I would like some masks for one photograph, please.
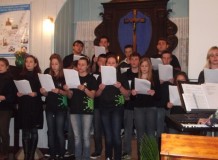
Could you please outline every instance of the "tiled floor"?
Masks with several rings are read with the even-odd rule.
[[[132,160],[137,160],[137,143],[136,138],[133,137],[132,142]],[[104,152],[105,152],[104,148],[103,147],[102,156],[97,159],[98,160],[105,160]],[[94,144],[92,136],[91,139],[91,154],[94,150]],[[15,160],[14,156],[15,157],[13,153],[11,153],[9,157],[9,160]],[[66,158],[66,160],[74,160],[71,158]],[[41,159],[44,160],[49,159],[47,158],[44,157],[44,158]],[[44,150],[43,151],[44,153]]]

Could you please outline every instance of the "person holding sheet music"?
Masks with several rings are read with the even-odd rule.
[[[67,109],[68,105],[67,102],[66,91],[62,89],[65,82],[63,71],[63,64],[60,55],[56,54],[52,54],[50,57],[50,69],[49,73],[52,77],[55,87],[55,88],[50,91],[46,91],[46,89],[44,88],[40,88],[40,93],[41,91],[42,95],[46,96],[46,110],[45,108],[48,130],[48,142],[50,158],[51,160],[57,158],[54,156],[59,155],[58,159],[63,159],[65,152],[65,142],[64,131],[65,119],[67,115]],[[55,144],[57,143],[58,145]]]
[[[155,71],[155,74],[157,71],[159,75],[159,79],[161,87],[160,92],[161,90],[161,99],[157,104],[157,137],[160,141],[161,135],[164,131],[165,133],[166,125],[165,121],[166,111],[166,104],[168,100],[168,99],[165,98],[168,93],[168,92],[165,91],[168,90],[169,85],[173,84],[173,78],[175,76],[177,72],[180,72],[172,67],[172,70],[167,72],[168,73],[162,73],[162,75],[172,74],[170,75],[172,76],[167,77],[170,79],[162,79],[161,77],[161,73],[162,69],[160,67],[159,70]],[[163,63],[163,67],[169,65],[167,66],[171,67],[172,55],[173,54],[169,51],[165,50],[166,51],[163,51],[161,55],[161,59]],[[168,77],[172,77],[172,78],[170,78]]]
[[[130,96],[126,97],[125,96],[124,114],[124,132],[125,132],[123,140],[123,150],[122,159],[131,159],[131,143],[133,130],[134,116],[134,107],[130,98]],[[129,83],[131,86],[131,82],[135,80],[133,79],[138,77],[139,63],[141,55],[137,53],[132,53],[130,56],[130,60],[129,61],[131,67],[125,72],[124,71],[123,75],[126,76]]]
[[[113,53],[109,51],[110,41],[108,37],[104,35],[100,37],[99,42],[99,46],[105,47],[106,54],[107,56]],[[96,55],[93,55],[92,59],[91,70],[93,74],[95,72],[98,71],[97,59],[98,58],[94,56]]]
[[[206,63],[205,68],[212,69],[218,69],[218,47],[216,46],[214,46],[210,48],[207,54],[206,61],[207,61]],[[205,81],[204,71],[201,71],[198,78],[198,82],[200,83],[204,83]]]
[[[121,159],[122,151],[122,145],[120,133],[121,131],[121,127],[123,119],[123,108],[125,100],[124,96],[125,97],[128,97],[129,93],[129,85],[127,79],[124,77],[116,70],[117,78],[115,84],[111,85],[106,85],[102,83],[103,78],[102,75],[103,74],[101,71],[101,76],[98,77],[97,82],[99,87],[96,93],[96,97],[99,97],[99,104],[100,112],[103,124],[104,131],[105,137],[105,155],[107,160],[111,160],[112,158],[116,160],[120,160]],[[109,55],[107,58],[106,62],[106,66],[117,67],[118,63],[117,58],[113,55]],[[114,157],[113,155],[112,153],[114,153]]]
[[[170,114],[184,114],[186,113],[185,109],[181,106],[176,105],[171,102],[170,103],[169,94],[169,88],[170,87],[166,88],[165,94],[165,98],[169,100],[168,101],[166,105],[169,110],[170,108]],[[188,82],[189,80],[187,74],[184,72],[178,72],[174,77],[174,83],[172,84],[177,85],[178,85],[178,83],[179,81],[184,82]],[[169,133],[179,133],[179,131],[175,129],[170,126],[169,127]]]
[[[0,58],[0,140],[1,138],[0,145],[0,159],[5,160],[3,159],[8,159],[9,149],[9,138],[10,140],[9,129],[10,121],[12,114],[15,100],[16,94],[15,87],[12,76],[8,71],[9,67],[9,63],[7,59],[5,58]]]
[[[135,123],[137,134],[137,138],[138,156],[140,160],[140,155],[139,151],[141,139],[145,133],[148,137],[155,137],[157,114],[157,110],[156,103],[160,98],[160,94],[158,89],[160,88],[159,80],[155,74],[153,74],[152,67],[152,65],[149,58],[142,58],[139,63],[139,72],[138,77],[139,79],[143,79],[148,81],[151,83],[151,87],[147,92],[147,94],[140,94],[135,90],[134,81],[132,83],[132,97],[134,108],[134,113]]]
[[[131,45],[126,45],[124,48],[125,59],[120,62],[118,66],[118,68],[122,74],[123,73],[129,68],[130,68],[130,57],[133,52],[133,46]]]
[[[94,138],[95,149],[93,153],[92,153],[90,158],[95,159],[101,156],[103,146],[102,143],[103,128],[102,123],[100,112],[99,105],[99,97],[95,97],[94,102],[94,115],[93,119],[94,135],[93,134]],[[97,64],[99,69],[95,72],[94,71],[93,76],[97,79],[100,74],[101,70],[101,66],[105,66],[106,60],[106,54],[100,54],[97,59]]]
[[[76,61],[74,55],[77,56],[86,56],[83,54],[82,53],[84,47],[84,43],[80,40],[77,40],[73,42],[72,46],[72,50],[73,50],[72,54],[65,56],[63,60],[63,67],[66,68],[72,68],[76,65],[75,62]]]
[[[168,49],[169,47],[169,43],[167,39],[162,37],[161,36],[158,40],[156,48],[157,48],[157,53],[151,57],[154,58],[161,58],[161,56],[162,52]],[[174,69],[179,70],[181,70],[181,67],[179,62],[176,56],[172,54],[172,60],[170,64],[172,65]]]
[[[40,84],[39,79],[37,74],[41,72],[41,70],[39,66],[38,59],[32,55],[28,55],[25,60],[25,63],[22,71],[18,79],[21,80],[25,80],[29,81],[32,91],[32,92],[25,95],[19,92],[17,92],[18,100],[18,125],[19,129],[22,129],[22,140],[24,152],[24,159],[27,160],[33,160],[38,141],[38,129],[42,129],[43,127],[43,110],[41,97],[40,88]]]
[[[93,116],[95,91],[96,91],[97,87],[96,79],[90,74],[88,72],[89,64],[89,60],[85,57],[83,57],[78,60],[78,63],[77,68],[78,72],[80,81],[81,84],[76,88],[74,88],[70,89],[66,84],[63,88],[67,91],[67,95],[69,99],[70,114],[71,122],[73,129],[75,140],[75,155],[76,159],[81,160],[86,160],[90,159],[90,134]]]

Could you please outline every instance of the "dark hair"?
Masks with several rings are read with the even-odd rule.
[[[99,39],[99,43],[101,39],[107,39],[108,42],[110,42],[109,37],[105,35],[102,35]]]
[[[39,62],[37,58],[35,56],[31,55],[27,55],[25,58],[23,70],[22,69],[21,75],[25,75],[28,71],[25,65],[25,63],[27,59],[28,58],[32,58],[37,65],[34,67],[33,73],[37,75],[37,73],[41,73],[41,70],[39,66]]]
[[[0,62],[1,60],[8,68],[9,64],[9,61],[5,58],[0,58]]]
[[[184,71],[181,71],[177,73],[174,77],[174,84],[177,84],[177,80],[178,76],[184,76],[187,82],[189,81],[189,79],[187,75]]]
[[[49,59],[50,59],[50,72],[49,72],[52,77],[54,76],[58,78],[59,78],[64,76],[63,71],[63,63],[61,58],[59,54],[54,53],[54,54],[51,55]],[[59,70],[58,75],[55,76],[55,74],[53,70],[52,69],[51,63],[53,59],[57,59],[57,60],[59,64]]]
[[[117,55],[111,54],[107,56],[106,62],[106,64],[109,58],[113,58],[117,61],[115,62],[118,63],[118,60],[116,56]]]
[[[82,47],[84,47],[84,43],[80,40],[77,40],[73,42],[73,46],[75,46],[76,43],[81,44]]]
[[[101,54],[98,56],[98,60],[100,58],[105,58],[106,60],[107,56],[106,54]]]
[[[130,55],[130,58],[135,57],[139,57],[137,58],[141,59],[141,55],[139,53],[135,52],[134,52]]]
[[[85,60],[86,61],[88,66],[90,65],[90,59],[87,57],[82,57],[77,61],[81,60]]]
[[[127,44],[129,45],[125,45],[124,50],[127,48],[132,48],[133,50],[133,45]]]
[[[160,37],[160,39],[159,37],[157,42],[161,41],[165,41],[169,46],[169,42],[168,39],[164,37]]]
[[[165,54],[170,54],[171,58],[172,56],[172,52],[168,50],[166,50],[161,53],[161,57]]]

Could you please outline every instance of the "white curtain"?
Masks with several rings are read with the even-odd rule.
[[[178,38],[178,44],[177,48],[173,51],[173,54],[176,55],[179,60],[182,70],[186,72],[188,71],[188,56],[189,48],[188,44],[189,40],[189,18],[185,17],[181,18],[171,18],[170,20],[174,22],[177,26],[178,27],[178,31],[176,35]]]
[[[79,21],[78,23],[77,21],[76,28],[75,39],[78,40],[76,39],[83,41],[85,45],[83,53],[91,58],[94,53],[94,49],[93,45],[94,46],[93,42],[96,37],[95,38],[94,32],[95,28],[102,22],[100,21]]]

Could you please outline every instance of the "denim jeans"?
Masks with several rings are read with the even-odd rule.
[[[97,108],[95,109],[94,110],[93,124],[94,128],[94,137],[95,151],[97,154],[101,154],[102,150],[102,131],[103,133],[102,129],[103,130],[102,126],[102,122],[100,114],[100,110]]]
[[[114,160],[121,160],[122,150],[122,145],[120,133],[121,131],[121,127],[123,119],[123,108],[119,107],[121,108],[105,108],[100,110],[102,120],[103,124],[105,139],[105,156],[108,158],[112,159],[112,154],[114,151]]]
[[[123,144],[123,153],[129,154],[130,156],[131,152],[131,144],[133,129],[134,113],[134,111],[132,110],[125,109],[124,112],[124,131],[125,135],[124,133]]]
[[[75,140],[75,154],[76,160],[89,160],[90,158],[90,132],[92,123],[93,115],[85,114],[71,114],[71,122],[73,129]]]
[[[69,153],[70,154],[75,154],[75,143],[73,130],[70,118],[70,112],[68,109],[67,114],[65,127],[67,131],[67,139],[68,141],[67,150]]]
[[[161,135],[161,134],[165,132],[166,125],[165,121],[166,111],[166,109],[162,107],[159,108],[158,106],[157,111],[157,138],[160,139]]]
[[[54,113],[52,112],[46,111],[46,116],[48,128],[48,142],[49,150],[51,157],[53,157],[57,154],[61,156],[64,156],[65,150],[65,144],[64,129],[65,121],[67,113],[66,111],[58,111]]]
[[[138,155],[139,157],[139,154],[140,142],[144,134],[151,137],[155,137],[156,126],[157,112],[157,108],[155,107],[149,107],[143,108],[135,107],[134,110],[135,125],[137,132],[137,141]]]

